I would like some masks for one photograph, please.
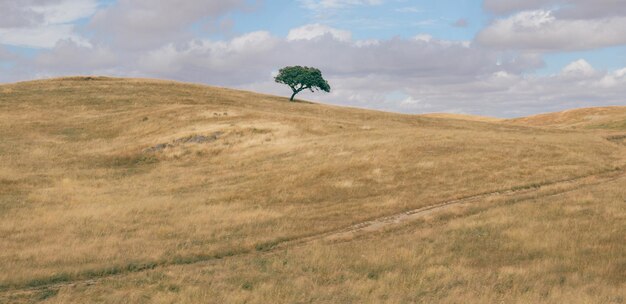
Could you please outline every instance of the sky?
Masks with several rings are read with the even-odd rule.
[[[242,0],[0,0],[0,83],[74,75],[96,75],[159,78],[242,89],[287,96],[291,93],[289,88],[272,81],[278,70],[285,66],[300,65],[318,67],[332,87],[331,93],[301,93],[300,98],[326,103],[406,113],[448,112],[506,117],[515,117],[580,107],[626,105],[626,0]]]

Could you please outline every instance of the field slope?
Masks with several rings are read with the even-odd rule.
[[[626,262],[624,242],[626,146],[618,140],[621,128],[583,130],[531,127],[508,121],[405,115],[290,101],[285,98],[220,88],[156,80],[74,77],[0,86],[0,296],[0,302],[103,303],[148,303],[389,302],[457,302],[475,298],[475,302],[624,302]]]
[[[606,107],[590,108],[574,109],[560,112],[541,114],[533,116],[520,118],[509,120],[509,122],[523,125],[562,128],[593,129],[600,129],[626,131],[626,106],[617,106],[613,107]]]
[[[424,114],[419,116],[424,117],[439,118],[456,119],[469,121],[486,122],[499,122],[503,120],[498,118],[485,116],[481,116],[462,114],[440,113],[431,113],[429,114]]]

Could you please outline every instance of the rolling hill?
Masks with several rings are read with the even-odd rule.
[[[626,106],[616,106],[614,107],[608,107],[588,108],[574,109],[561,112],[543,114],[509,120],[509,122],[522,125],[561,128],[596,129],[617,130],[622,131],[626,130]]]
[[[617,302],[626,297],[625,217],[626,147],[610,137],[620,135],[623,108],[580,110],[590,114],[559,114],[508,121],[397,114],[303,102],[289,102],[287,98],[221,88],[157,80],[92,77],[71,77],[4,85],[0,87],[0,302],[102,303],[143,302],[158,303],[379,302]]]
[[[428,114],[423,114],[419,116],[424,117],[441,118],[454,119],[465,120],[469,121],[488,122],[499,122],[503,120],[498,118],[485,116],[481,116],[464,114],[441,113],[440,113],[432,113]]]

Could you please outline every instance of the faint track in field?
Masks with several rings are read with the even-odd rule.
[[[52,290],[57,290],[63,287],[88,286],[96,284],[104,279],[176,265],[185,265],[205,263],[255,254],[271,252],[304,245],[316,241],[324,240],[333,241],[349,240],[358,235],[380,231],[410,222],[434,213],[447,210],[453,207],[465,205],[489,198],[503,198],[527,195],[527,197],[521,197],[518,201],[522,201],[558,195],[578,190],[586,187],[604,184],[618,180],[626,175],[626,169],[615,169],[598,173],[539,184],[535,184],[503,190],[484,193],[446,201],[427,206],[369,220],[357,223],[350,226],[305,236],[283,239],[257,246],[256,250],[251,248],[235,252],[202,257],[190,262],[167,261],[158,263],[146,264],[150,266],[124,270],[116,273],[106,273],[97,277],[81,278],[59,282],[46,283],[38,284],[34,286],[0,287],[0,303],[5,303],[4,300],[15,300],[26,297],[30,294]]]

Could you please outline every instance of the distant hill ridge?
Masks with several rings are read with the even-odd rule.
[[[611,107],[599,107],[574,109],[558,112],[535,115],[527,117],[505,120],[508,122],[521,125],[560,128],[604,129],[617,130],[626,130],[626,106],[615,106]]]
[[[504,119],[495,117],[465,114],[449,113],[432,113],[416,115],[416,116],[429,118],[452,119],[477,122],[502,123],[538,127],[565,128],[600,129],[617,130],[626,130],[626,106],[611,106],[607,107],[595,107],[571,109],[565,111],[545,113],[530,116],[511,119]],[[0,85],[0,93],[12,91],[10,86],[22,84],[33,83],[64,82],[97,81],[120,83],[125,82],[129,84],[152,83],[188,85],[196,85],[196,84],[180,82],[169,80],[142,78],[120,78],[101,76],[68,76],[41,80],[27,81],[14,84],[8,84]],[[268,97],[281,97],[277,96],[266,95]],[[260,94],[255,92],[245,92],[247,93]],[[199,84],[197,84],[200,86],[211,87]],[[374,113],[379,111],[370,110]],[[232,89],[225,88],[227,91]],[[235,92],[240,90],[231,90]],[[223,88],[213,87],[217,89]]]

